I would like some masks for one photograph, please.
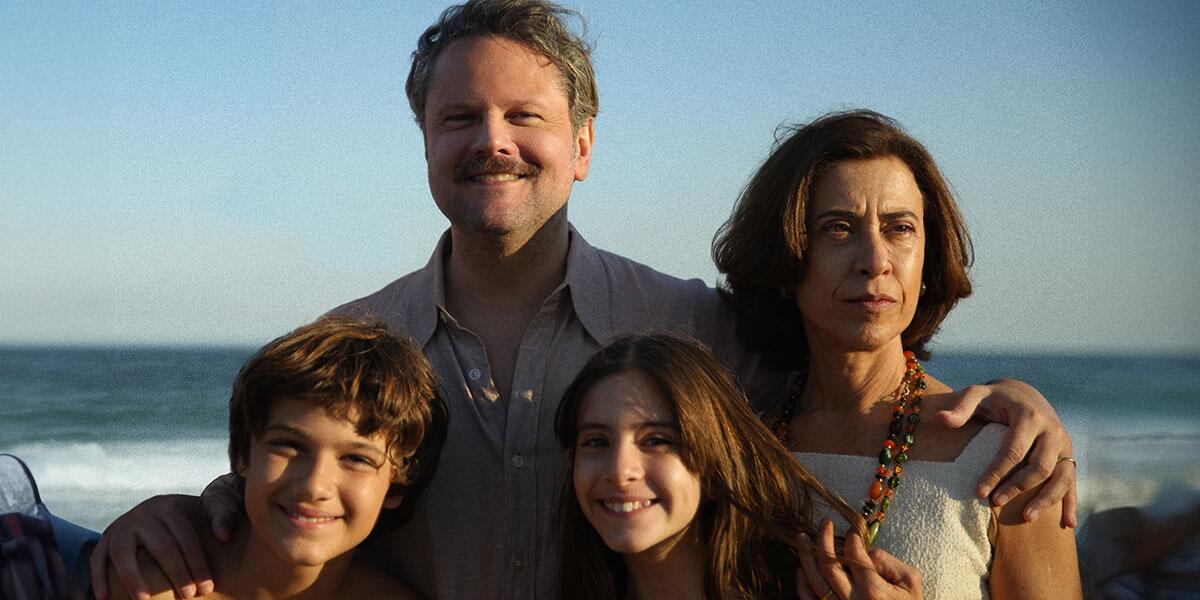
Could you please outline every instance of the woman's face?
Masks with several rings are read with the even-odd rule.
[[[898,157],[886,157],[838,162],[815,180],[806,216],[809,245],[805,273],[793,288],[809,342],[814,348],[848,351],[874,350],[897,339],[912,320],[917,307],[924,256],[925,236],[922,195],[911,171]]]
[[[677,418],[671,405],[653,382],[642,371],[632,370],[608,376],[597,382],[583,395],[578,416],[578,433],[573,452],[573,484],[582,512],[610,549],[623,554],[634,554],[648,551],[664,553],[686,538],[685,532],[694,520],[701,500],[701,483],[698,476],[686,467],[681,456],[681,437]]]

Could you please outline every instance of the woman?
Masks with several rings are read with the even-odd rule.
[[[974,477],[998,446],[1002,426],[948,428],[920,418],[921,410],[936,410],[947,405],[953,390],[926,373],[916,360],[928,358],[927,344],[953,305],[972,291],[967,273],[972,251],[967,229],[946,183],[927,151],[888,117],[862,110],[831,114],[796,129],[781,142],[746,187],[732,215],[714,240],[714,259],[727,280],[724,295],[738,315],[744,339],[777,361],[793,365],[801,373],[779,393],[779,407],[766,417],[778,436],[821,480],[853,502],[860,502],[873,543],[920,569],[928,597],[1076,597],[1080,596],[1073,535],[1053,517],[1022,525],[1021,513],[1030,491],[994,512],[974,495]],[[832,561],[803,561],[810,593],[850,597],[852,586]]]
[[[660,334],[619,338],[602,349],[582,369],[565,394],[556,417],[556,434],[569,456],[571,477],[564,489],[562,598],[794,598],[794,579],[800,555],[811,552],[798,535],[816,533],[810,513],[818,505],[859,525],[863,523],[845,503],[832,496],[800,466],[753,413],[743,395],[712,354],[691,340]],[[854,566],[856,585],[878,597],[920,597],[920,582],[916,571],[880,551],[869,557],[858,533],[850,534],[846,562]]]

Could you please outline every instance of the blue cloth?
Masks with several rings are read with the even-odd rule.
[[[49,600],[91,598],[88,558],[99,537],[98,533],[53,516],[42,502],[34,479],[26,465],[15,456],[0,453],[0,596],[6,600]]]

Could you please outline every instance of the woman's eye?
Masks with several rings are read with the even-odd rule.
[[[841,221],[837,221],[828,223],[822,226],[821,230],[834,238],[841,238],[847,236],[851,231],[849,224]]]

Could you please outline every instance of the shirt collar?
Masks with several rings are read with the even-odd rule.
[[[569,225],[569,245],[566,276],[563,284],[568,288],[575,313],[586,330],[600,344],[611,338],[614,329],[610,277],[600,251],[588,243],[573,225]]]
[[[599,250],[589,244],[572,225],[568,225],[569,242],[566,275],[560,289],[567,288],[576,316],[591,336],[600,343],[609,339],[614,328],[612,317],[609,277]],[[423,300],[409,307],[408,332],[420,346],[426,345],[433,334],[440,320],[449,318],[445,300],[445,259],[450,251],[451,237],[448,229],[440,238],[426,266],[417,273],[416,289]]]

